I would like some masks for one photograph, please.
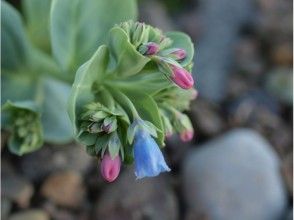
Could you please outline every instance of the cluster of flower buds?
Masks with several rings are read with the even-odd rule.
[[[85,111],[81,114],[80,129],[81,127],[78,137],[81,142],[87,146],[87,152],[94,156],[101,155],[102,160],[101,165],[101,173],[105,180],[111,182],[115,180],[118,175],[120,171],[121,161],[120,157],[119,152],[123,153],[122,145],[119,136],[118,126],[120,122],[126,120],[124,117],[124,113],[118,108],[112,110],[108,108],[100,103],[92,103],[87,105]]]
[[[170,105],[166,103],[162,104],[161,104],[160,108],[162,113],[164,127],[166,132],[165,135],[168,137],[172,135],[174,131],[180,135],[180,139],[184,142],[187,142],[192,140],[194,136],[194,130],[191,122],[189,118],[186,114],[182,113],[175,108]],[[170,129],[172,128],[173,130]]]
[[[9,120],[9,124],[11,125],[11,130],[13,132],[9,139],[9,147],[11,151],[18,155],[22,155],[33,150],[35,150],[41,147],[43,143],[43,136],[41,126],[40,118],[39,114],[31,109],[30,103],[23,102],[15,104],[8,101],[3,107],[4,113],[8,113],[8,118],[5,120]],[[35,106],[32,107],[35,108]]]
[[[137,22],[130,21],[122,23],[120,26],[127,32],[132,43],[138,50],[142,54],[150,57],[154,61],[158,64],[160,70],[171,80],[182,89],[189,89],[193,87],[194,81],[191,73],[186,70],[182,65],[181,67],[181,63],[186,57],[186,51],[182,48],[171,48],[172,40],[164,35],[160,30],[149,25],[143,23]]]

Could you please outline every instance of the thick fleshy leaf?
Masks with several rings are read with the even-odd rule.
[[[17,72],[10,72],[8,73],[4,71],[2,74],[1,79],[1,105],[7,101],[8,100],[15,102],[14,101],[30,100],[34,100],[35,97],[38,91],[36,90],[38,90],[37,86],[39,82],[36,79],[28,77],[24,77],[24,75],[20,74]]]
[[[152,124],[156,126],[157,130],[157,139],[158,143],[162,146],[164,145],[164,141],[163,126],[158,107],[156,103],[153,98],[146,94],[139,92],[135,92],[137,93],[126,93],[131,100],[134,104],[140,116],[143,120],[151,122]]]
[[[106,72],[106,69],[108,65],[108,59],[109,55],[107,47],[105,45],[101,45],[90,60],[79,68],[76,74],[75,80],[72,87],[70,96],[69,100],[68,111],[71,122],[72,121],[74,128],[74,132],[77,133],[78,131],[78,120],[76,117],[81,115],[81,113],[85,110],[84,107],[88,104],[94,101],[95,98],[93,90],[93,86],[95,82],[99,82],[103,77]]]
[[[51,11],[51,25],[50,30],[51,34],[53,54],[64,70],[70,71],[73,75],[78,67],[87,60],[88,60],[98,47],[104,43],[110,28],[116,24],[131,19],[135,19],[137,15],[136,0],[106,0],[53,0]]]
[[[23,10],[25,17],[26,25],[28,34],[33,44],[42,49],[43,51],[50,52],[50,42],[49,25],[49,21],[50,9],[52,0],[23,0],[22,2]]]
[[[27,63],[28,55],[28,43],[23,26],[22,19],[19,13],[14,8],[4,1],[1,1],[1,29],[2,27],[1,34],[1,68],[5,69],[14,70],[20,67],[25,65]]]
[[[166,88],[174,86],[172,82],[162,73],[157,70],[153,69],[152,70],[148,70],[144,69],[136,75],[129,77],[128,78],[124,80],[117,79],[114,81],[108,83],[111,84],[122,91],[132,91],[135,93],[138,91],[145,93],[151,96]]]
[[[116,73],[117,76],[122,77],[127,77],[139,73],[150,60],[149,58],[144,56],[140,54],[130,42],[127,35],[124,30],[118,27],[115,27],[110,30],[109,37],[109,43],[108,41],[110,52],[114,59],[114,64],[113,69],[112,71]]]
[[[52,143],[65,143],[71,141],[73,137],[73,133],[70,121],[67,112],[67,104],[70,92],[71,87],[67,84],[51,79],[46,78],[43,83],[43,88],[44,98],[42,106],[42,123],[44,131],[44,137],[45,141]]]
[[[174,48],[180,48],[185,50],[186,52],[186,58],[179,62],[184,67],[190,64],[192,61],[194,54],[194,46],[189,36],[181,32],[169,32],[165,34],[167,35],[166,36],[172,39],[173,42],[171,46],[169,47]]]

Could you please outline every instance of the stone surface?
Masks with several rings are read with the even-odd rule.
[[[148,2],[144,1],[140,2],[139,6],[139,14],[141,18],[140,20],[141,20],[155,27],[159,28],[164,31],[170,31],[173,29],[173,25],[167,13],[166,9],[163,4],[159,1],[153,0],[148,0]]]
[[[243,37],[238,43],[236,47],[235,54],[235,64],[237,71],[243,74],[247,74],[245,75],[250,79],[256,80],[263,73],[264,69],[264,65],[262,57],[260,53],[260,46],[256,38],[250,37]]]
[[[198,99],[191,103],[191,119],[194,125],[196,125],[195,130],[196,139],[199,134],[200,133],[206,136],[211,136],[215,135],[219,133],[224,129],[225,125],[225,123],[218,110],[217,106],[216,106],[209,102],[202,99]]]
[[[11,201],[7,198],[5,197],[1,197],[1,219],[7,219],[7,217],[11,209],[12,203],[11,205]]]
[[[202,30],[198,40],[197,38],[194,74],[195,74],[197,81],[196,86],[199,90],[199,95],[214,101],[220,101],[225,97],[227,88],[227,81],[231,68],[233,59],[235,42],[236,42],[239,36],[239,31],[242,25],[251,21],[254,17],[254,10],[253,1],[249,0],[246,1],[242,0],[200,0],[198,8]]]
[[[163,175],[153,178],[147,178],[140,180],[135,180],[134,171],[130,166],[126,172],[121,174],[117,182],[107,186],[105,190],[99,198],[96,205],[96,209],[94,219],[103,219],[114,220],[118,219],[123,220],[141,220],[145,219],[160,220],[173,220],[178,219],[178,207],[175,196]]]
[[[44,211],[36,209],[31,209],[33,210],[28,210],[16,213],[12,215],[7,219],[9,220],[47,220],[51,219],[49,217]]]
[[[81,175],[75,172],[71,171],[65,171],[61,172],[55,173],[51,175],[46,179],[41,187],[41,194],[48,199],[51,200],[58,205],[75,208],[81,206],[85,198],[85,189]]]
[[[187,215],[187,219],[245,220],[251,219],[258,220],[273,220],[280,219],[285,213],[287,202],[284,186],[280,173],[280,162],[276,154],[268,143],[259,135],[253,131],[248,129],[236,129],[193,150],[189,153],[183,165],[183,187],[185,200],[189,210]]]
[[[54,147],[56,146],[49,146],[47,145],[38,151],[32,153],[24,156],[21,159],[21,164],[20,168],[25,174],[27,176],[33,180],[39,180],[42,178],[55,171],[60,171],[70,169],[74,170],[83,174],[87,172],[91,165],[94,165],[93,158],[88,155],[87,154],[84,147],[76,144],[69,144],[71,145],[60,146]]]
[[[282,166],[281,168],[283,176],[289,192],[291,196],[293,193],[293,152],[291,152],[283,159]]]
[[[14,173],[6,173],[5,175],[1,175],[2,180],[1,185],[1,197],[6,197],[17,204],[19,207],[24,208],[28,207],[30,204],[30,200],[34,192],[34,189],[32,184],[25,178]]]
[[[228,110],[229,115],[228,116],[230,125],[236,127],[248,127],[252,128],[256,130],[265,136],[269,140],[280,155],[285,156],[283,155],[292,149],[292,132],[291,128],[283,119],[280,115],[281,111],[281,106],[279,102],[272,97],[267,93],[261,90],[252,90],[235,99],[233,99],[231,103],[226,106]]]
[[[286,220],[293,220],[293,209],[289,211],[288,211],[287,215]]]

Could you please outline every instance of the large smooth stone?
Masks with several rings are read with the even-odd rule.
[[[267,141],[258,134],[251,130],[245,129],[236,129],[189,152],[187,157],[183,165],[183,187],[185,200],[188,207],[188,212],[186,219],[234,220],[277,220],[285,213],[287,202],[284,186],[280,173],[280,162],[277,155]]]

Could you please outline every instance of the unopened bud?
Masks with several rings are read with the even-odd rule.
[[[194,81],[192,75],[188,71],[183,68],[173,65],[172,64],[172,69],[173,73],[171,77],[172,81],[180,87],[184,89],[189,89],[194,86]]]
[[[144,55],[154,55],[158,53],[159,49],[159,45],[153,42],[149,42],[145,44],[144,44],[139,47],[139,52]]]
[[[105,154],[102,159],[102,161],[100,167],[101,174],[104,179],[109,182],[113,182],[118,176],[120,172],[121,162],[121,160],[119,156],[114,157],[113,160],[109,154]]]

